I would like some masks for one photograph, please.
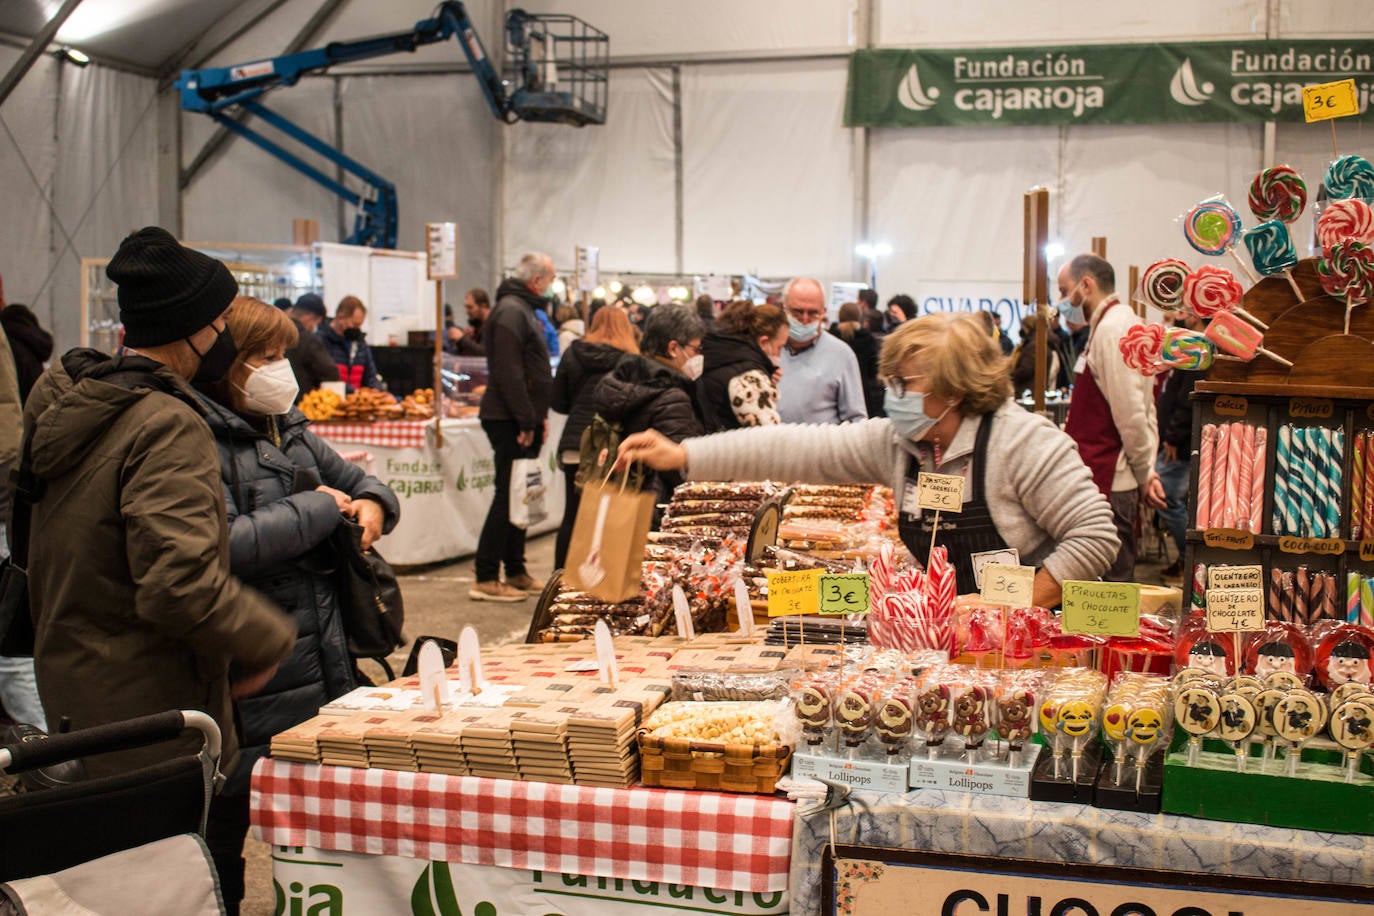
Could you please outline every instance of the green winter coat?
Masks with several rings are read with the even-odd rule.
[[[29,568],[38,688],[49,723],[67,716],[75,730],[170,709],[200,709],[212,715],[223,732],[222,768],[230,771],[238,756],[227,677],[231,661],[250,673],[276,664],[291,652],[295,625],[273,605],[230,575],[226,514],[217,448],[194,395],[184,380],[165,367],[141,357],[113,358],[96,350],[80,349],[67,352],[37,383],[25,408],[25,431],[33,429],[32,468],[44,486],[32,515]],[[198,737],[152,748],[87,758],[88,772],[101,776],[153,762],[199,746]]]

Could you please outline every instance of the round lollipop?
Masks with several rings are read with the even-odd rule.
[[[1339,242],[1351,240],[1367,243],[1374,239],[1374,211],[1365,201],[1357,199],[1331,201],[1317,219],[1315,232],[1319,244],[1324,248],[1329,248]]]
[[[1183,304],[1183,284],[1191,269],[1188,264],[1178,259],[1168,258],[1150,264],[1141,275],[1141,295],[1150,304],[1167,313],[1178,310]]]
[[[1271,620],[1263,631],[1252,634],[1245,649],[1244,668],[1262,680],[1276,672],[1288,672],[1304,679],[1311,670],[1312,656],[1310,646],[1300,630],[1294,624]]]
[[[1120,339],[1119,348],[1126,366],[1149,376],[1158,374],[1168,368],[1159,359],[1166,329],[1161,325],[1153,324],[1136,324],[1127,330]]]
[[[1257,694],[1253,701],[1256,709],[1256,729],[1262,740],[1262,766],[1266,766],[1274,756],[1275,746],[1274,742],[1278,735],[1273,716],[1274,707],[1286,696],[1288,688],[1269,686]]]
[[[1243,271],[1249,272],[1234,250],[1241,237],[1241,218],[1231,205],[1221,198],[1213,198],[1200,203],[1187,212],[1184,218],[1185,238],[1194,249],[1205,255],[1218,256],[1230,252]],[[1252,275],[1251,281],[1256,282]]]
[[[1288,692],[1272,709],[1273,724],[1278,737],[1287,742],[1289,747],[1286,757],[1287,776],[1295,776],[1303,744],[1323,729],[1328,717],[1327,708],[1316,695],[1304,689],[1299,689]]]
[[[1361,242],[1352,240],[1343,240],[1331,245],[1317,264],[1317,275],[1324,289],[1332,296],[1345,299],[1346,308],[1344,332],[1348,335],[1351,313],[1355,305],[1369,301],[1374,292],[1374,251]]]
[[[1268,220],[1243,233],[1243,238],[1255,268],[1264,276],[1284,275],[1298,300],[1302,302],[1303,296],[1291,273],[1291,268],[1297,265],[1299,259],[1287,226],[1279,220]]]
[[[1185,328],[1177,327],[1166,330],[1159,355],[1160,361],[1171,367],[1186,370],[1205,370],[1211,367],[1215,358],[1215,347],[1203,333],[1191,331]]]
[[[1215,730],[1220,720],[1220,702],[1218,694],[1210,688],[1193,684],[1180,689],[1175,693],[1174,708],[1175,721],[1190,735],[1188,765],[1196,766],[1202,738]]]
[[[1346,769],[1345,782],[1352,782],[1359,769],[1359,760],[1362,753],[1374,744],[1374,697],[1365,696],[1345,701],[1333,709],[1330,725],[1330,732],[1334,741],[1346,750]]]
[[[1307,188],[1300,174],[1287,164],[1263,169],[1253,180],[1248,195],[1248,205],[1258,220],[1278,220],[1290,224],[1300,216],[1307,202]]]
[[[1184,305],[1200,318],[1213,319],[1221,312],[1233,312],[1263,330],[1267,330],[1267,326],[1239,306],[1245,292],[1228,269],[1211,266],[1202,266],[1185,277],[1183,297]]]
[[[1330,196],[1334,198],[1367,198],[1374,197],[1374,168],[1367,159],[1358,155],[1346,155],[1338,158],[1329,166],[1325,178],[1325,185]]]
[[[1220,697],[1220,719],[1217,730],[1218,737],[1230,743],[1235,751],[1237,759],[1236,767],[1238,772],[1245,772],[1248,755],[1249,738],[1255,729],[1257,720],[1257,712],[1252,700],[1240,692],[1231,690]]]
[[[1363,628],[1347,625],[1335,627],[1322,641],[1317,648],[1315,667],[1320,682],[1329,691],[1349,682],[1370,685],[1374,677],[1374,638]]]

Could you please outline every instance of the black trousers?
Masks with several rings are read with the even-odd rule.
[[[245,863],[242,852],[250,825],[250,793],[231,795],[216,795],[211,801],[207,822],[206,841],[219,876],[226,910],[231,916],[238,916],[240,905],[245,893]]]
[[[507,578],[526,574],[525,551],[526,531],[509,524],[509,505],[513,462],[519,458],[537,455],[541,445],[542,433],[536,429],[534,443],[528,448],[520,446],[517,441],[519,430],[517,422],[500,420],[482,420],[481,425],[491,444],[494,455],[494,487],[493,500],[480,535],[475,562],[477,582],[497,581],[503,565]]]
[[[575,480],[578,464],[562,464],[565,486],[565,504],[563,517],[556,539],[554,569],[561,569],[565,567],[572,531],[580,504],[580,490],[576,487]]]

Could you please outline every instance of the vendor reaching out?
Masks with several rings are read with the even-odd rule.
[[[941,515],[937,543],[945,545],[956,565],[960,594],[977,591],[970,556],[1011,546],[1018,551],[1022,564],[1038,566],[1033,597],[1037,606],[1056,607],[1064,580],[1096,579],[1110,565],[1119,547],[1110,509],[1068,436],[1047,420],[1025,410],[1012,401],[1006,359],[975,315],[935,313],[907,322],[886,337],[880,354],[887,418],[842,426],[788,425],[737,430],[675,443],[653,430],[627,436],[619,448],[620,462],[642,462],[657,470],[681,470],[687,479],[712,480],[774,479],[828,484],[866,482],[890,483],[898,500],[901,538],[913,555],[923,558],[931,542],[931,513],[916,509],[916,477],[921,470],[965,477],[963,512]]]

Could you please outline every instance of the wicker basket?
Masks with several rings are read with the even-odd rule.
[[[759,745],[703,743],[680,738],[659,738],[641,729],[638,740],[641,756],[641,779],[645,786],[768,794],[775,792],[775,783],[787,769],[792,749],[785,745]]]

